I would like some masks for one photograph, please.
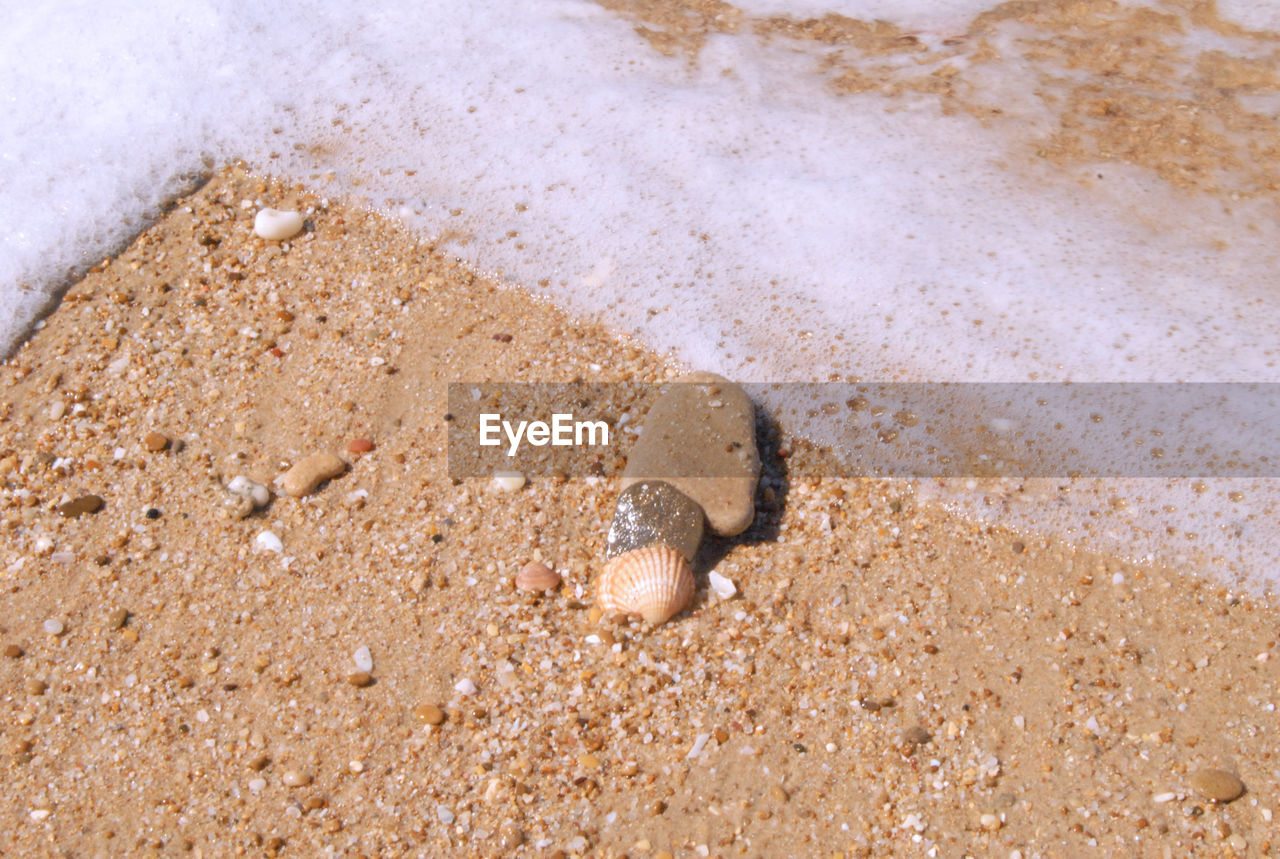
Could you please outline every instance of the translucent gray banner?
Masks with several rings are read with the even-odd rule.
[[[1254,383],[776,383],[741,385],[756,405],[758,436],[767,443],[761,453],[768,459],[779,430],[832,442],[835,461],[822,465],[825,476],[924,477],[1280,477],[1280,385]],[[621,473],[650,403],[671,385],[580,383],[457,383],[449,386],[449,472],[454,478],[485,477],[506,470],[527,475],[604,476]],[[694,467],[693,474],[647,476],[717,477]]]

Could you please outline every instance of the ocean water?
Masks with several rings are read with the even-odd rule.
[[[1280,381],[1280,132],[1280,3],[1032,3],[758,0],[676,12],[631,0],[343,4],[134,3],[113,7],[67,0],[12,9],[0,34],[0,303],[0,344],[16,344],[68,279],[121,246],[209,168],[235,158],[395,215],[483,269],[628,332],[696,366],[755,382],[835,380],[1013,382]],[[1279,494],[1267,480],[1132,480],[1098,481],[920,481],[915,490],[970,515],[1065,535],[1093,547],[1193,565],[1208,575],[1273,585],[1280,556]],[[839,433],[795,411],[790,428],[829,442]]]

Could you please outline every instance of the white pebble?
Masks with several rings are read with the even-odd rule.
[[[1161,804],[1176,800],[1176,794],[1172,792],[1165,792],[1163,793],[1155,794],[1152,798],[1154,803]]]
[[[254,232],[260,237],[268,240],[279,241],[287,240],[298,234],[303,229],[303,219],[300,213],[293,211],[287,211],[263,208],[256,215],[254,221]]]
[[[248,788],[252,793],[257,794],[265,788],[267,783],[264,778],[259,777],[253,779],[248,782]]]
[[[278,553],[282,552],[283,548],[282,540],[270,531],[262,531],[255,537],[255,543],[260,550]]]
[[[711,735],[708,733],[701,733],[696,736],[692,747],[686,757],[690,759],[695,758],[702,752]]]
[[[65,629],[64,623],[56,619],[48,619],[43,622],[42,627],[44,631],[48,634],[57,636],[62,634]]]
[[[36,822],[42,822],[50,816],[52,810],[46,809],[34,809],[30,814],[31,819]]]
[[[371,672],[373,668],[373,661],[370,650],[367,646],[362,646],[353,653],[353,661],[359,671]]]
[[[439,806],[437,809],[437,816],[440,821],[446,825],[454,822],[455,816],[451,810],[443,806]]]
[[[463,695],[468,696],[476,693],[477,688],[473,682],[468,678],[464,678],[455,684],[454,689]]]
[[[721,599],[731,599],[737,592],[735,584],[729,579],[721,575],[714,571],[710,571],[708,581],[711,588]]]
[[[264,485],[253,481],[245,476],[241,475],[232,479],[227,486],[227,490],[233,494],[250,499],[255,507],[261,508],[270,501],[270,490]]]
[[[525,486],[526,482],[526,478],[522,473],[515,471],[499,471],[494,474],[493,481],[494,485],[500,490],[504,492],[514,492],[519,490]]]

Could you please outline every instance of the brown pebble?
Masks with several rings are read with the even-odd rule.
[[[903,736],[904,742],[912,746],[918,746],[928,743],[932,738],[931,734],[922,726],[916,725],[905,730]]]
[[[351,685],[361,688],[369,686],[373,682],[373,678],[368,672],[362,671],[357,671],[346,676],[346,682]]]
[[[37,696],[42,695],[46,692],[48,687],[46,683],[36,678],[30,678],[25,681],[25,691],[30,695]]]
[[[561,576],[542,563],[536,561],[525,564],[515,578],[515,584],[518,590],[537,592],[543,592],[554,589],[560,584]]]
[[[728,732],[721,728],[716,728],[714,731],[715,740],[720,744],[724,744],[728,740],[729,736]]]
[[[253,758],[248,764],[248,768],[253,771],[258,772],[264,769],[270,762],[270,757],[264,754]]]
[[[365,437],[360,437],[349,442],[348,447],[349,452],[355,454],[360,454],[370,452],[374,447],[373,441]]]
[[[58,514],[68,518],[76,518],[87,513],[95,513],[102,508],[104,501],[101,496],[90,494],[88,495],[80,496],[57,507]]]
[[[1207,800],[1217,803],[1228,803],[1238,798],[1244,793],[1245,785],[1235,774],[1219,769],[1204,769],[1193,773],[1189,779],[1190,786]]]
[[[346,462],[336,455],[329,453],[317,453],[306,457],[296,463],[279,477],[277,481],[283,490],[292,497],[302,497],[312,492],[323,482],[343,474],[347,467]]]
[[[107,622],[107,629],[114,630],[124,627],[128,620],[130,614],[126,608],[117,608],[108,615]]]
[[[143,444],[146,449],[152,452],[159,452],[165,450],[169,445],[169,439],[161,433],[152,431],[143,438]]]
[[[5,647],[4,652],[5,656],[14,659],[21,658],[24,654],[25,651],[19,646],[15,644],[10,644]]]
[[[422,704],[415,708],[414,713],[420,720],[429,725],[439,725],[443,723],[445,719],[445,714],[439,707],[433,704]]]

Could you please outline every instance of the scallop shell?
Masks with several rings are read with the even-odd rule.
[[[597,582],[597,600],[603,611],[642,616],[649,624],[658,625],[680,612],[690,603],[694,590],[694,582],[690,565],[678,550],[664,545],[653,545],[629,551],[615,557],[606,564]]]

